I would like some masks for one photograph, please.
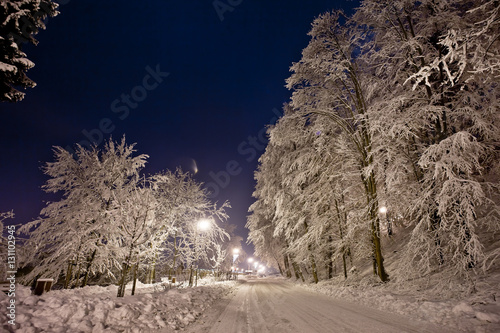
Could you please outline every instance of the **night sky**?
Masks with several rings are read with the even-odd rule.
[[[59,15],[47,20],[47,29],[34,36],[40,41],[38,46],[24,45],[23,50],[36,66],[27,73],[37,84],[36,88],[27,90],[26,99],[16,104],[0,103],[0,212],[13,210],[17,217],[6,224],[18,224],[33,220],[51,197],[40,189],[47,179],[39,168],[53,159],[52,146],[72,147],[77,142],[93,141],[99,143],[111,136],[118,141],[125,133],[128,144],[136,142],[138,153],[149,154],[146,174],[180,166],[185,170],[193,170],[195,160],[198,170],[194,178],[206,184],[218,202],[229,200],[233,208],[229,210],[229,223],[238,225],[236,232],[246,240],[247,231],[244,227],[254,185],[253,174],[265,145],[262,140],[266,125],[274,122],[291,95],[284,85],[292,63],[301,60],[301,50],[307,46],[309,39],[307,33],[314,18],[325,11],[342,8],[348,10],[358,5],[359,1],[252,1],[248,0],[148,1],[67,1],[60,1]],[[213,4],[226,5],[226,12],[216,10]],[[251,254],[254,249],[244,244],[244,249]]]

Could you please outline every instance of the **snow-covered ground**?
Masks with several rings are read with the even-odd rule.
[[[28,287],[16,286],[16,326],[8,325],[5,315],[0,316],[0,331],[5,332],[172,332],[179,330],[198,333],[233,328],[251,332],[285,332],[289,329],[300,329],[304,332],[319,332],[335,323],[338,329],[340,324],[345,331],[357,332],[365,327],[369,332],[375,327],[395,332],[399,330],[413,332],[415,327],[430,324],[424,331],[435,332],[435,327],[450,331],[477,332],[500,332],[500,307],[496,301],[495,288],[463,299],[452,298],[445,300],[417,291],[395,290],[393,285],[370,283],[369,278],[363,283],[355,284],[332,280],[313,284],[301,284],[279,278],[254,278],[239,284],[234,281],[218,282],[209,278],[200,280],[197,288],[179,288],[165,289],[161,284],[149,285],[138,283],[135,297],[130,295],[130,285],[124,298],[116,298],[117,286],[101,287],[94,286],[70,290],[53,290],[41,296],[32,296]],[[0,307],[5,309],[10,298],[0,293]],[[331,296],[330,301],[318,293]]]
[[[250,278],[240,286],[233,297],[224,299],[204,314],[192,325],[185,330],[190,333],[222,333],[242,332],[249,333],[322,333],[327,332],[360,333],[453,333],[457,331],[447,327],[430,323],[424,320],[418,320],[391,312],[383,311],[357,303],[326,296],[302,288],[291,282],[281,278]]]
[[[303,288],[331,296],[339,299],[343,299],[388,312],[401,314],[414,319],[452,328],[464,332],[500,332],[500,305],[496,298],[494,291],[489,295],[474,295],[464,299],[442,299],[417,292],[399,291],[395,290],[393,285],[389,284],[385,285],[361,284],[354,286],[349,286],[338,281],[324,281],[317,284],[300,284]]]
[[[0,332],[21,332],[25,333],[46,332],[54,333],[61,332],[69,332],[73,333],[84,332],[171,332],[184,327],[195,320],[200,314],[216,300],[222,297],[232,290],[236,285],[234,281],[218,282],[209,278],[198,281],[200,286],[193,288],[180,288],[164,289],[161,284],[149,285],[138,284],[135,296],[130,296],[130,284],[124,298],[116,298],[117,286],[102,287],[94,286],[71,290],[53,290],[40,296],[31,295],[29,288],[18,285],[16,289],[16,327],[8,324],[5,312],[9,299],[4,293],[0,293],[0,306],[3,310],[0,319]]]
[[[349,278],[345,281],[342,274],[330,280],[321,281],[317,284],[299,284],[304,288],[337,298],[344,299],[384,311],[404,315],[415,319],[453,328],[458,331],[467,332],[500,332],[500,264],[498,260],[491,259],[487,274],[477,275],[470,274],[474,281],[474,290],[470,291],[470,286],[463,284],[452,276],[444,274],[437,274],[399,283],[392,281],[384,284],[372,275],[372,264],[370,260],[363,262],[359,261],[355,271],[349,273]],[[395,228],[395,233],[390,239],[386,236],[382,238],[385,251],[386,267],[390,274],[397,269],[395,265],[403,244],[407,242],[410,230],[402,228]],[[491,255],[500,247],[500,240],[496,234],[481,233],[486,245],[485,252]]]

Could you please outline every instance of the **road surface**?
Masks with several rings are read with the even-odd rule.
[[[208,332],[213,333],[279,333],[347,332],[360,333],[364,332],[375,333],[431,332],[435,333],[449,332],[449,330],[437,327],[427,323],[419,322],[393,313],[389,313],[308,291],[292,284],[282,279],[251,279],[242,281],[235,294],[218,301],[190,326],[185,331],[192,333]]]

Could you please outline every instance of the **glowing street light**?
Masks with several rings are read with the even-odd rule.
[[[206,231],[210,229],[211,228],[211,224],[210,220],[206,219],[202,219],[197,222],[197,227],[198,231]]]
[[[238,249],[240,248],[234,248],[233,251],[233,264],[234,266],[235,262],[239,255],[240,250]]]
[[[250,259],[249,257],[247,261],[248,263],[248,271],[252,270],[251,269],[251,264],[252,264],[254,260],[251,256]]]
[[[383,206],[379,208],[379,214],[380,212],[383,216],[384,220],[388,221],[387,222],[387,231],[389,236],[392,235],[392,227],[391,220],[389,216],[387,207],[385,206]]]
[[[203,232],[208,231],[211,227],[211,221],[207,219],[201,219],[196,223],[195,242],[195,247],[196,267],[196,273],[195,286],[197,286],[197,282],[199,273],[198,265],[199,267],[199,256],[197,252],[197,247],[199,246],[198,241],[198,237],[197,237],[199,232]],[[192,285],[192,281],[190,276],[190,285]]]

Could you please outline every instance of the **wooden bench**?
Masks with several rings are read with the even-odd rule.
[[[42,278],[36,281],[36,285],[33,293],[39,296],[46,292],[50,291],[50,288],[51,290],[54,279]]]

